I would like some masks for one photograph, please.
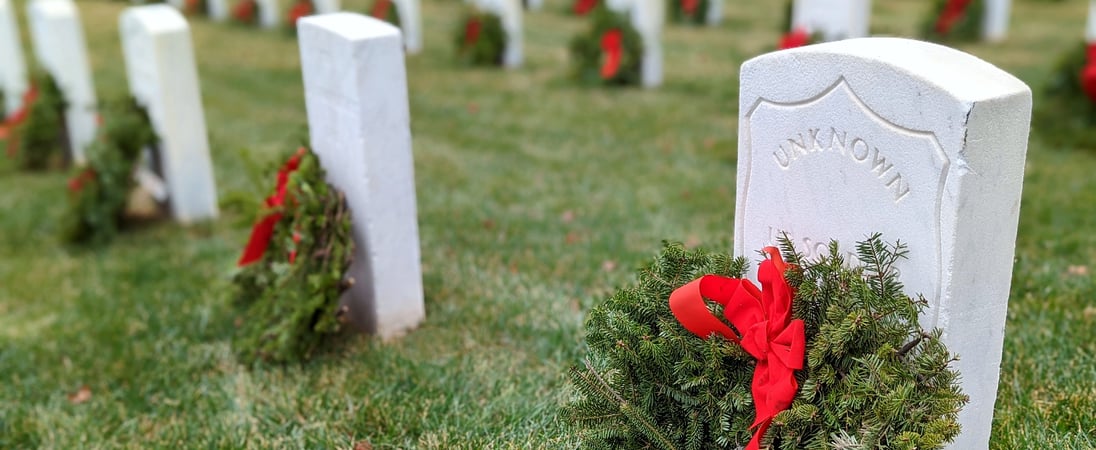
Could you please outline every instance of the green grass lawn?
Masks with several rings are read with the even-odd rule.
[[[131,448],[348,447],[368,442],[375,448],[571,448],[577,444],[556,413],[571,394],[562,372],[583,356],[583,313],[633,276],[634,269],[654,255],[664,239],[729,251],[733,225],[737,116],[737,67],[746,59],[776,46],[783,2],[729,0],[725,25],[715,29],[669,26],[665,32],[666,83],[657,90],[581,88],[567,81],[567,43],[585,24],[560,12],[568,5],[559,0],[526,17],[526,65],[515,71],[468,69],[454,65],[452,39],[461,4],[453,0],[425,0],[425,53],[408,58],[408,67],[427,319],[413,334],[389,343],[361,335],[302,366],[246,368],[235,361],[230,344],[235,318],[229,305],[230,277],[254,213],[227,200],[247,196],[257,203],[274,179],[255,180],[250,160],[272,167],[295,148],[305,121],[297,45],[290,35],[197,20],[192,24],[218,186],[225,211],[220,221],[187,228],[165,222],[124,234],[107,248],[84,251],[59,244],[59,222],[65,210],[66,173],[24,174],[0,157],[0,448]],[[1096,149],[1059,149],[1040,143],[1037,130],[1030,145],[992,448],[1096,448],[1096,203]],[[1016,0],[1008,42],[963,47],[1019,76],[1038,90],[1059,55],[1082,37],[1086,3]],[[80,1],[99,98],[120,98],[127,90],[116,23],[123,2]],[[880,34],[909,35],[918,30],[926,2],[919,0],[875,1],[873,26]],[[367,0],[343,0],[351,9],[368,10]],[[71,401],[86,384],[87,402]]]

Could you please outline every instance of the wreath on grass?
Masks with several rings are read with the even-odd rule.
[[[1081,42],[1065,53],[1043,87],[1043,96],[1037,104],[1033,117],[1035,124],[1033,128],[1043,140],[1055,145],[1072,145],[1092,148],[1096,148],[1096,45]]]
[[[311,0],[296,0],[287,11],[286,21],[287,26],[295,30],[297,26],[297,22],[302,18],[316,13],[317,9]]]
[[[68,138],[65,117],[67,103],[62,92],[52,76],[44,71],[35,77],[35,81],[24,95],[22,106],[0,125],[0,138],[6,139],[8,156],[17,159],[17,166],[24,170],[37,171],[64,166],[68,160]]]
[[[904,295],[892,265],[906,254],[905,246],[884,244],[877,234],[856,246],[863,265],[851,269],[833,242],[828,255],[809,262],[793,251],[790,240],[782,239],[783,254],[770,246],[758,272],[761,288],[742,278],[748,264],[744,259],[667,244],[653,262],[639,272],[636,284],[624,288],[589,313],[585,326],[589,357],[569,372],[578,395],[561,412],[581,437],[584,449],[648,448],[669,449],[735,448],[810,449],[855,448],[933,449],[942,447],[959,433],[958,412],[968,399],[958,390],[958,373],[948,366],[954,359],[940,341],[940,330],[926,331],[918,325],[918,315],[928,302]]]
[[[497,13],[484,11],[477,9],[470,9],[465,14],[464,19],[460,21],[455,34],[455,40],[458,61],[466,65],[501,65],[506,42],[506,34],[503,28],[501,18]]]
[[[375,18],[385,21],[397,27],[400,27],[400,18],[398,6],[393,0],[376,0],[373,5],[370,11],[370,15]]]
[[[640,80],[640,70],[643,48],[642,39],[626,15],[616,13],[602,7],[597,9],[593,15],[591,29],[585,34],[577,36],[571,43],[571,50],[574,67],[574,75],[580,82],[588,84],[623,85],[639,84]]]
[[[668,0],[671,17],[674,22],[683,23],[689,23],[702,25],[707,23],[708,10],[710,6],[710,0]]]
[[[232,11],[232,17],[237,22],[248,25],[257,25],[259,21],[261,6],[257,0],[240,0],[235,5]]]
[[[64,240],[69,243],[99,245],[109,242],[126,223],[125,213],[129,196],[136,186],[134,175],[144,149],[156,145],[159,140],[151,124],[146,110],[132,99],[125,103],[108,109],[109,117],[100,129],[98,138],[87,148],[87,165],[75,169],[68,182],[68,192],[69,206],[62,227]]]
[[[985,6],[983,0],[935,0],[929,14],[922,25],[924,39],[932,41],[976,41],[981,39]]]
[[[238,264],[241,268],[232,281],[237,286],[234,302],[239,314],[237,333],[233,343],[238,357],[250,363],[264,362],[285,363],[310,358],[328,338],[338,333],[347,311],[339,307],[339,297],[354,283],[346,274],[352,259],[351,217],[343,194],[328,184],[318,158],[303,146],[279,169],[274,193],[266,199],[261,210],[261,217],[254,227]]]

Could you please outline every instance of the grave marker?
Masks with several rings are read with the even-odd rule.
[[[312,147],[326,170],[329,182],[345,193],[352,217],[355,252],[350,274],[356,280],[344,302],[349,305],[350,316],[356,324],[383,337],[394,337],[418,325],[424,318],[424,308],[407,88],[402,37],[398,29],[380,20],[351,13],[337,13],[303,18],[298,28],[306,103]]]
[[[992,42],[998,42],[1004,40],[1007,35],[1011,4],[1011,0],[986,0],[985,5],[983,28],[983,39]]]
[[[421,52],[423,47],[422,36],[422,28],[421,5],[420,0],[393,0],[396,6],[399,17],[401,34],[403,35],[405,49],[408,54],[417,54]]]
[[[665,18],[666,1],[661,0],[630,0],[630,14],[632,25],[641,37],[643,44],[643,53],[641,57],[641,85],[648,88],[660,85],[663,78],[661,42],[661,32]]]
[[[792,29],[805,29],[810,33],[821,33],[826,41],[864,37],[868,36],[871,6],[871,0],[795,0],[792,13]]]
[[[1084,38],[1086,43],[1090,44],[1096,41],[1096,0],[1090,0]]]
[[[184,17],[176,10],[166,5],[149,5],[127,8],[121,16],[119,23],[126,69],[131,93],[147,110],[153,127],[160,139],[158,154],[167,196],[174,219],[185,223],[214,218],[218,215],[217,198],[197,71],[195,63],[189,27]]]
[[[313,5],[316,9],[316,14],[327,14],[337,12],[341,10],[340,0],[312,0]]]
[[[95,137],[98,121],[96,98],[89,65],[83,31],[75,4],[72,0],[33,0],[27,5],[34,52],[40,66],[54,77],[68,104],[65,116],[71,154],[74,161],[79,164],[85,162],[84,149]]]
[[[28,87],[27,74],[15,12],[10,0],[0,0],[0,90],[4,95],[4,105],[0,105],[8,115],[12,114],[23,106],[22,101],[23,96]],[[5,117],[0,117],[1,123]]]
[[[282,13],[279,0],[256,0],[259,7],[259,15],[258,19],[259,23],[262,28],[277,28],[281,23],[282,17]]]
[[[724,2],[723,0],[708,0],[708,7],[705,19],[705,23],[710,26],[714,26],[720,24],[722,21]]]
[[[523,12],[521,0],[473,0],[476,7],[483,11],[497,14],[501,21],[502,27],[506,35],[506,41],[502,57],[502,65],[507,68],[515,68],[520,66],[522,61],[522,16]]]
[[[944,342],[962,359],[954,366],[961,373],[963,390],[972,399],[959,415],[963,430],[950,449],[987,449],[998,381],[1031,110],[1031,91],[1023,82],[976,57],[936,44],[893,38],[866,38],[809,46],[764,55],[743,63],[741,74],[738,172],[734,254],[751,257],[754,251],[774,243],[777,231],[786,231],[800,251],[814,258],[830,238],[838,240],[844,254],[855,252],[854,243],[877,231],[888,241],[901,240],[909,245],[909,257],[897,267],[908,294],[922,293],[929,302],[922,326],[942,328]]]

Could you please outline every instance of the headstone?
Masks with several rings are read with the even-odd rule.
[[[184,223],[216,218],[218,214],[217,196],[199,84],[189,27],[184,17],[176,10],[165,5],[147,5],[127,8],[121,15],[119,23],[126,69],[131,94],[147,110],[153,127],[159,137],[158,158],[173,217]]]
[[[337,12],[341,10],[340,0],[312,0],[313,5],[315,8],[317,14],[327,14]]]
[[[9,0],[0,0],[0,92],[4,93],[5,105],[0,105],[9,116],[22,107],[22,98],[28,86],[26,69],[15,12]],[[5,117],[0,117],[1,122]]]
[[[355,251],[350,273],[355,281],[345,301],[353,321],[363,328],[385,337],[397,336],[420,323],[425,315],[420,258],[409,112],[403,45],[399,30],[383,21],[350,12],[304,18],[298,27],[306,105],[312,145],[334,186],[344,192],[352,215]]]
[[[1090,44],[1096,42],[1096,0],[1090,0],[1085,32],[1085,42]]]
[[[708,7],[705,19],[705,23],[710,26],[714,26],[719,24],[722,22],[723,12],[724,0],[708,0]]]
[[[479,9],[496,14],[500,17],[503,29],[506,35],[506,42],[503,50],[502,65],[507,68],[515,68],[520,66],[522,61],[522,16],[523,12],[521,0],[475,0],[474,3]]]
[[[660,85],[663,78],[661,38],[662,29],[665,19],[666,2],[662,0],[631,0],[631,9],[630,14],[632,24],[642,39],[643,47],[643,53],[641,57],[641,85],[648,88]]]
[[[983,39],[992,42],[998,42],[1004,40],[1007,35],[1011,4],[1011,0],[985,0],[985,7],[983,29]]]
[[[824,252],[828,239],[837,239],[844,254],[855,255],[854,244],[879,231],[887,241],[899,240],[909,245],[909,258],[896,267],[909,295],[923,294],[929,303],[921,325],[943,329],[943,341],[961,358],[955,366],[961,374],[962,389],[971,399],[959,416],[963,431],[951,449],[987,449],[996,395],[1017,228],[1032,101],[1030,89],[1020,80],[976,57],[936,44],[893,38],[865,38],[815,45],[763,55],[743,63],[741,71],[738,173],[735,224],[735,255],[751,256],[761,247],[776,243],[777,232],[784,231],[809,258]]]
[[[281,25],[282,16],[282,12],[279,0],[256,0],[259,8],[259,15],[258,20],[261,27],[266,28],[275,28]]]
[[[804,29],[811,33],[821,33],[824,39],[828,41],[843,39],[864,37],[868,36],[871,6],[871,0],[795,0],[793,5],[792,18],[792,29]]]
[[[65,116],[71,154],[77,165],[85,162],[84,151],[87,145],[94,140],[98,123],[98,115],[96,109],[96,98],[89,65],[83,31],[75,4],[72,0],[33,0],[27,5],[34,52],[40,66],[54,77],[68,104]]]
[[[529,10],[534,11],[538,11],[543,8],[544,0],[525,0],[525,7]]]
[[[421,5],[420,0],[393,0],[399,15],[400,24],[399,24],[404,40],[405,49],[408,54],[417,54],[421,52],[423,47]]]

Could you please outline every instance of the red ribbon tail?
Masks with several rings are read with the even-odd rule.
[[[612,78],[617,75],[622,57],[622,32],[618,29],[609,29],[602,37],[601,45],[605,60],[601,68],[601,78],[607,80]]]
[[[764,435],[769,427],[771,420],[765,420],[755,425],[757,428],[754,433],[749,443],[746,448],[746,450],[760,450],[760,446],[761,440]]]
[[[242,267],[257,261],[261,259],[265,252],[273,236],[275,226],[281,218],[281,213],[276,212],[267,215],[254,226],[248,242],[238,262],[238,266]]]

